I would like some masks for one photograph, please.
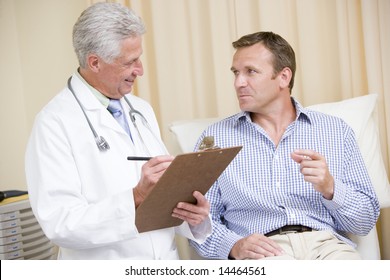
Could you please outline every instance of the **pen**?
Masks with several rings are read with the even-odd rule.
[[[127,160],[131,160],[138,161],[136,160],[141,161],[147,161],[151,159],[151,157],[134,156],[133,156],[129,156],[128,155]]]

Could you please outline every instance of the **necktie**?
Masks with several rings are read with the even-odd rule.
[[[109,105],[107,109],[117,121],[125,131],[130,137],[132,139],[128,123],[126,119],[126,117],[123,113],[123,109],[121,105],[120,100],[116,99],[111,99]]]

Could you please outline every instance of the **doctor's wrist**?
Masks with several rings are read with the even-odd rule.
[[[133,195],[135,204],[135,208],[137,208],[144,200],[146,196],[146,195],[143,194],[142,191],[140,191],[138,187],[134,187],[136,188],[133,188]]]

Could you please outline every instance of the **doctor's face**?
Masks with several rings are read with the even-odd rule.
[[[143,67],[140,58],[142,51],[142,39],[141,35],[136,37],[131,37],[126,39],[122,42],[122,46],[120,54],[112,63],[107,63],[99,58],[99,69],[97,73],[97,82],[98,84],[96,88],[103,94],[112,99],[118,99],[131,92],[134,83],[136,78],[143,75]]]

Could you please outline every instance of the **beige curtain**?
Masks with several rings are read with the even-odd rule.
[[[269,30],[280,34],[288,40],[296,51],[298,68],[293,94],[305,105],[334,101],[374,93],[379,93],[379,114],[382,149],[389,175],[390,108],[390,0],[213,0],[129,0],[120,2],[134,9],[146,21],[147,33],[145,37],[143,61],[146,74],[138,80],[136,94],[149,100],[155,109],[160,123],[164,139],[172,153],[176,153],[174,141],[166,126],[174,120],[210,117],[220,117],[235,113],[238,109],[233,86],[233,79],[230,69],[233,50],[231,42],[246,34],[262,30]],[[384,209],[378,226],[381,236],[383,258],[390,259],[390,210]]]
[[[280,34],[290,42],[296,51],[298,68],[293,94],[305,105],[334,101],[375,92],[379,94],[378,106],[382,149],[389,176],[390,111],[390,0],[129,0],[117,1],[134,9],[145,21],[147,28],[144,44],[143,60],[146,74],[139,79],[134,92],[149,101],[155,109],[161,128],[163,137],[172,154],[177,153],[174,139],[168,130],[168,124],[175,120],[211,117],[222,117],[237,112],[238,108],[233,87],[233,79],[230,69],[233,50],[230,43],[243,35],[261,30],[270,30]],[[0,111],[0,119],[2,156],[0,160],[0,189],[25,189],[23,160],[25,146],[35,115],[65,84],[67,77],[78,67],[71,43],[71,28],[82,10],[97,0],[0,0],[0,32],[2,40],[0,47],[0,92],[4,105]],[[383,259],[390,259],[390,209],[384,209],[378,227],[381,234],[382,255]],[[18,108],[20,114],[17,119],[9,121],[15,110],[13,106],[6,104],[20,104]]]

